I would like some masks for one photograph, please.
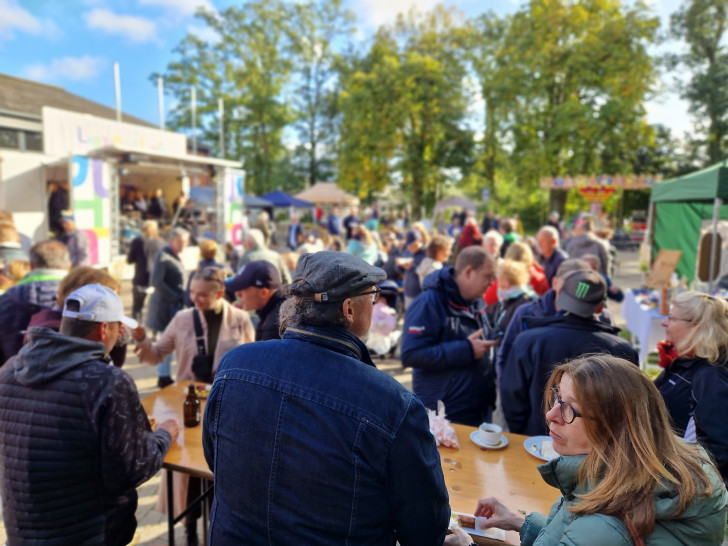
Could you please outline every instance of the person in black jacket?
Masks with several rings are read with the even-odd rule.
[[[490,354],[496,340],[487,340],[492,331],[486,317],[483,294],[495,278],[495,261],[481,246],[469,246],[457,256],[455,267],[444,267],[425,278],[424,290],[412,303],[406,314],[402,339],[402,365],[413,368],[413,390],[427,408],[436,409],[438,400],[443,400],[448,419],[457,423],[476,426],[488,419],[495,404],[495,376]]]
[[[160,422],[153,433],[132,379],[123,371],[108,364],[108,355],[124,325],[135,328],[136,322],[124,316],[122,302],[113,290],[99,284],[90,284],[76,290],[66,298],[59,332],[46,328],[29,328],[28,344],[0,370],[0,486],[4,522],[9,544],[102,544],[108,546],[127,545],[133,538],[136,527],[137,487],[160,471],[166,452],[179,435],[180,425],[174,418]]]
[[[637,353],[627,341],[619,336],[619,329],[602,323],[593,316],[602,309],[606,295],[606,285],[601,275],[591,270],[577,270],[566,275],[563,280],[563,286],[556,300],[556,307],[567,313],[532,322],[532,328],[518,335],[499,376],[499,385],[503,410],[511,432],[530,435],[543,435],[549,433],[543,415],[543,392],[547,381],[556,364],[588,354],[605,353],[639,364]]]
[[[246,311],[255,311],[259,319],[256,329],[256,341],[262,341],[281,338],[279,324],[280,307],[287,298],[280,289],[281,283],[280,275],[276,266],[265,260],[257,260],[244,265],[236,276],[226,281],[226,290],[234,293]]]
[[[676,432],[687,440],[699,443],[708,450],[713,457],[724,481],[728,480],[728,412],[725,402],[728,397],[728,301],[693,291],[679,293],[673,298],[669,314],[662,322],[666,332],[666,340],[659,343],[660,363],[666,370],[654,381],[665,402]]]
[[[164,247],[165,243],[158,235],[158,223],[154,220],[147,220],[142,223],[140,236],[132,240],[127,257],[127,263],[135,265],[135,272],[132,281],[133,290],[132,317],[138,321],[142,320],[142,312],[150,282],[151,271],[155,256]]]

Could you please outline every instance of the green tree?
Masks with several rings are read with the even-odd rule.
[[[335,144],[337,131],[336,122],[338,115],[338,72],[336,68],[336,46],[344,47],[354,30],[353,23],[355,18],[352,12],[342,9],[342,0],[325,0],[321,2],[294,3],[290,38],[293,45],[294,85],[291,97],[295,119],[294,125],[300,142],[294,153],[297,172],[303,173],[307,184],[330,179],[333,175]]]
[[[502,46],[498,51],[502,66],[501,79],[508,79],[507,93],[503,99],[509,113],[507,121],[513,171],[518,182],[535,189],[541,177],[569,174],[612,173],[629,172],[636,148],[649,136],[651,129],[645,121],[644,101],[655,79],[654,61],[647,52],[647,45],[654,41],[658,20],[649,15],[641,2],[624,8],[618,0],[534,0],[512,17]],[[566,192],[552,192],[549,209],[563,211]]]
[[[413,218],[419,218],[423,208],[430,209],[455,170],[464,175],[472,166],[473,134],[464,125],[467,112],[467,96],[462,84],[467,74],[463,58],[465,39],[465,25],[454,11],[439,6],[430,13],[422,14],[412,11],[406,16],[400,15],[394,26],[381,28],[375,36],[371,48],[365,56],[351,60],[352,69],[342,75],[341,109],[343,114],[340,138],[339,172],[341,185],[358,191],[363,196],[374,190],[381,190],[390,180],[400,184],[411,198]]]
[[[283,98],[284,85],[290,80],[292,44],[287,33],[291,10],[283,3],[253,2],[241,7],[231,7],[219,14],[203,10],[198,11],[197,15],[218,38],[209,44],[189,34],[175,50],[180,59],[170,63],[164,76],[166,88],[178,101],[170,113],[172,128],[187,130],[190,126],[189,101],[190,88],[194,86],[197,94],[199,123],[203,139],[216,144],[219,122],[217,115],[219,98],[223,99],[225,107],[226,156],[242,160],[246,171],[248,183],[255,192],[261,193],[276,188],[275,175],[278,163],[287,154],[282,142],[283,131],[291,118],[291,113]]]
[[[723,160],[726,136],[728,132],[728,50],[723,42],[728,22],[728,0],[689,0],[671,17],[671,30],[674,36],[685,41],[688,46],[687,52],[682,55],[672,56],[672,66],[693,72],[688,83],[681,85],[681,96],[689,101],[691,112],[700,118],[708,118],[707,133],[708,155],[711,163]]]

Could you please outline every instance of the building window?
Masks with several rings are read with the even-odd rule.
[[[19,131],[16,129],[0,128],[0,148],[18,149],[20,144],[19,139]]]
[[[31,151],[42,151],[43,147],[43,143],[42,134],[38,132],[30,132],[26,131],[24,134],[25,138],[25,149]]]

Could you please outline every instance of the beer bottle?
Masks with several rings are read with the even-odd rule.
[[[184,402],[183,407],[184,425],[187,427],[194,427],[200,424],[201,417],[200,410],[200,401],[195,391],[194,385],[190,384],[188,388],[188,393]]]

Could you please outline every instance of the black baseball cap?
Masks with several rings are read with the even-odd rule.
[[[590,269],[572,271],[563,277],[563,286],[556,301],[557,308],[584,317],[591,317],[605,300],[606,294],[606,282],[599,273]]]
[[[271,263],[265,260],[257,260],[244,265],[239,271],[237,275],[225,281],[225,285],[228,290],[232,292],[237,292],[252,286],[259,288],[278,289],[281,285],[281,277],[277,268]]]

